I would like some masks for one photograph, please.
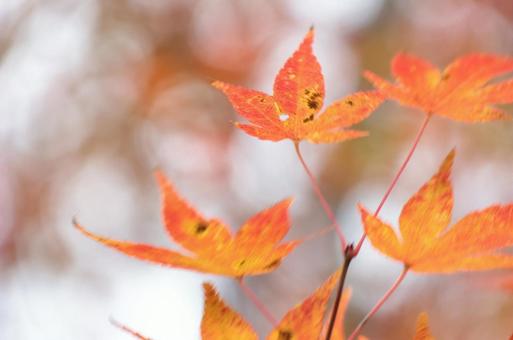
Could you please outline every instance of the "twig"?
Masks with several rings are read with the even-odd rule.
[[[351,262],[354,257],[353,248],[352,244],[347,247],[345,251],[345,255],[343,267],[337,290],[337,294],[335,300],[334,305],[331,316],[326,337],[326,340],[330,340],[332,335],[340,302],[341,296],[342,298],[343,289],[349,266]]]

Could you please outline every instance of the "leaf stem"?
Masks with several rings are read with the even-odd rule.
[[[150,338],[146,337],[139,333],[135,331],[123,324],[122,324],[116,320],[111,317],[109,320],[109,321],[112,325],[129,334],[130,334],[136,338],[142,340],[151,340]]]
[[[304,160],[299,147],[299,142],[294,142],[295,151],[304,169],[307,174],[310,181],[312,187],[317,196],[322,207],[335,229],[340,241],[342,250],[345,250],[347,246],[346,240],[342,232],[341,228],[337,222],[334,214],[321,191],[318,183],[315,177]]]
[[[354,257],[353,246],[352,244],[345,248],[345,253],[344,262],[341,275],[337,289],[337,292],[334,304],[330,318],[327,334],[325,340],[331,340],[332,333],[334,328],[339,306],[343,291],[343,289],[349,266]]]
[[[382,306],[387,300],[395,291],[404,279],[408,271],[408,267],[405,265],[401,273],[394,283],[363,319],[348,338],[348,340],[354,340],[358,335],[364,326],[367,322]]]
[[[313,240],[322,236],[332,231],[333,231],[334,226],[331,224],[327,226],[325,226],[323,227],[313,232],[312,232],[301,238],[300,237],[300,242],[303,243],[308,241]]]
[[[413,155],[418,145],[420,140],[423,135],[430,120],[432,114],[427,114],[423,122],[407,155],[391,183],[388,188],[374,213],[373,217],[377,217],[398,181],[409,162]],[[355,249],[355,253],[358,254],[366,238],[366,234],[364,233],[358,243]]]
[[[263,303],[256,295],[250,287],[245,284],[243,276],[241,278],[237,280],[241,289],[246,296],[256,307],[259,311],[272,325],[275,329],[277,327],[278,323],[277,321]]]

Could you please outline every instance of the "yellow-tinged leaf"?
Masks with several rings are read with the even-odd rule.
[[[294,53],[287,61],[276,77],[274,84],[274,91],[273,95],[282,112],[303,119],[317,113],[323,104],[325,94],[324,81],[320,66],[316,58],[313,53],[312,47],[314,36],[314,31],[312,27],[308,32],[298,49]]]
[[[301,303],[292,309],[288,311],[279,324],[271,333],[266,340],[286,340],[284,339],[304,340],[317,339],[322,329],[324,316],[327,303],[333,289],[337,284],[342,270],[339,270],[332,275],[310,296]]]
[[[264,140],[277,141],[288,139],[298,142],[305,140],[315,143],[332,143],[366,136],[368,132],[346,129],[368,117],[383,101],[383,97],[378,91],[361,92],[355,93],[333,103],[320,115],[325,96],[324,81],[320,66],[312,50],[314,32],[312,28],[307,34],[299,47],[287,61],[275,78],[273,96],[257,91],[216,81],[212,85],[223,92],[227,96],[235,110],[243,117],[248,120],[249,124],[235,123],[238,127],[250,135]]]
[[[207,219],[194,210],[187,202],[178,195],[162,173],[158,172],[156,176],[161,189],[163,205],[162,213],[166,229],[171,238],[188,251],[187,255],[171,250],[148,245],[114,240],[91,233],[75,221],[74,223],[77,229],[90,238],[132,257],[167,266],[229,276],[237,277],[262,274],[273,270],[278,267],[282,259],[286,256],[298,245],[300,241],[281,242],[291,226],[288,216],[288,209],[291,203],[291,199],[284,200],[269,208],[258,213],[249,219],[238,232],[232,236],[227,226],[215,219]]]
[[[205,298],[204,311],[201,323],[201,335],[203,340],[257,340],[258,336],[250,325],[236,312],[226,305],[218,295],[215,289],[211,284],[205,283],[203,285]]]
[[[333,289],[337,284],[342,270],[339,270],[332,275],[310,296],[301,303],[289,310],[273,331],[268,335],[267,340],[305,340],[318,339],[320,336],[327,303]],[[203,318],[201,326],[202,335],[202,339],[207,340],[230,340],[234,339],[247,340],[252,340],[257,338],[256,334],[249,324],[244,321],[242,317],[225,304],[217,294],[214,288],[209,284],[204,284],[205,298],[205,305]],[[341,302],[341,309],[337,316],[337,325],[343,323],[343,314],[349,298],[349,293],[345,293]],[[335,333],[339,337],[342,335],[342,329],[340,333]],[[342,340],[342,338],[332,338],[334,340]]]
[[[216,250],[222,249],[228,245],[232,237],[227,226],[217,220],[208,220],[197,212],[175,192],[171,184],[161,172],[156,172],[155,176],[161,190],[163,204],[162,205],[162,214],[165,226],[168,233],[176,242],[189,251],[199,254],[209,254]]]
[[[460,271],[473,271],[506,268],[513,268],[513,256],[499,252],[504,248],[513,245],[513,204],[501,206],[496,205],[480,211],[470,213],[454,224],[452,228],[448,228],[452,209],[452,190],[450,182],[450,176],[454,155],[452,151],[445,159],[437,173],[408,201],[403,209],[399,220],[401,236],[401,241],[396,235],[393,229],[378,218],[370,216],[365,209],[361,208],[362,219],[366,233],[374,247],[386,255],[403,262],[411,271],[431,273],[450,273]]]
[[[432,247],[437,241],[439,234],[445,230],[450,224],[453,205],[453,198],[452,189],[450,181],[450,175],[455,153],[454,149],[446,158],[437,173],[413,196],[408,201],[404,206],[400,215],[399,223],[402,238],[404,242],[404,247],[405,255],[411,261],[415,261],[415,256],[422,256],[424,252]],[[423,228],[418,227],[423,224]]]
[[[395,100],[404,105],[420,109],[426,113],[440,115],[454,120],[471,123],[498,120],[511,119],[511,117],[492,105],[496,104],[513,103],[513,84],[511,80],[496,84],[486,85],[491,79],[506,73],[513,71],[513,58],[487,54],[469,54],[457,59],[442,72],[425,60],[409,54],[399,53],[392,61],[392,72],[397,81],[394,85],[367,70],[364,75],[384,96]]]
[[[416,332],[414,337],[413,340],[434,340],[436,339],[432,336],[431,331],[429,325],[429,319],[427,314],[423,312],[418,317],[416,324]]]
[[[358,206],[361,214],[362,222],[365,228],[366,235],[374,246],[383,253],[397,260],[402,260],[404,256],[403,246],[391,226],[383,222],[378,218],[372,215],[361,205]]]

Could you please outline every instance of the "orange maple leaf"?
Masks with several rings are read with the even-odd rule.
[[[489,54],[469,54],[457,59],[447,67],[442,72],[427,61],[411,54],[400,53],[392,60],[391,67],[392,73],[397,82],[393,85],[370,71],[365,71],[364,76],[387,97],[393,99],[404,105],[420,109],[429,114],[435,114],[463,122],[483,122],[487,121],[511,119],[511,117],[492,105],[513,102],[513,80],[506,81],[498,84],[486,84],[493,78],[513,70],[513,58],[505,57]]]
[[[203,284],[205,300],[203,317],[201,323],[201,335],[203,340],[233,340],[237,339],[244,340],[257,340],[258,336],[249,323],[241,316],[227,305],[219,296],[214,287],[208,283]]]
[[[431,331],[429,327],[429,320],[428,315],[424,312],[420,314],[419,313],[416,324],[416,332],[414,336],[413,340],[435,340],[435,339],[432,335]]]
[[[325,94],[324,81],[320,66],[312,50],[314,32],[312,28],[307,34],[297,50],[287,61],[276,77],[272,96],[261,92],[217,81],[212,85],[224,92],[237,112],[249,121],[249,124],[237,123],[235,125],[250,135],[264,140],[279,141],[285,139],[290,139],[296,142],[307,140],[314,143],[331,143],[366,136],[368,132],[345,129],[367,118],[379,105],[384,99],[377,91],[359,92],[348,96],[331,104],[323,113],[319,114],[323,104]]]
[[[237,277],[267,273],[278,267],[282,259],[286,256],[298,245],[299,241],[280,243],[290,228],[288,209],[291,203],[291,199],[286,199],[265,210],[258,213],[249,219],[236,234],[232,235],[228,227],[217,219],[207,219],[194,210],[189,204],[176,193],[171,184],[162,173],[157,172],[156,177],[161,190],[163,202],[163,217],[166,229],[171,238],[188,251],[187,255],[171,250],[148,245],[114,240],[93,234],[76,222],[73,223],[81,232],[92,239],[132,257],[172,267],[194,270],[202,272]]]
[[[450,230],[449,227],[453,205],[453,196],[450,178],[451,170],[455,152],[451,151],[437,172],[404,206],[399,219],[399,223],[402,239],[398,238],[392,227],[373,216],[360,206],[361,215],[365,230],[373,246],[386,255],[404,263],[407,268],[413,271],[431,273],[450,273],[458,271],[467,271],[486,270],[513,267],[513,256],[499,253],[498,250],[513,245],[513,204],[501,206],[495,205],[480,211],[472,212],[458,221]]]
[[[276,340],[291,339],[306,340],[317,339],[321,331],[324,314],[331,292],[337,283],[341,273],[340,269],[332,275],[310,296],[297,306],[289,310],[274,330],[268,335],[267,340]],[[256,333],[250,325],[236,312],[224,303],[210,284],[204,284],[205,300],[204,314],[201,326],[202,340],[252,340],[257,339]]]

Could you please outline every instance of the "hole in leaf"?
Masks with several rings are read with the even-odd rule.
[[[284,122],[288,120],[289,119],[289,115],[287,114],[282,113],[282,114],[279,115],[279,117],[280,121]]]

